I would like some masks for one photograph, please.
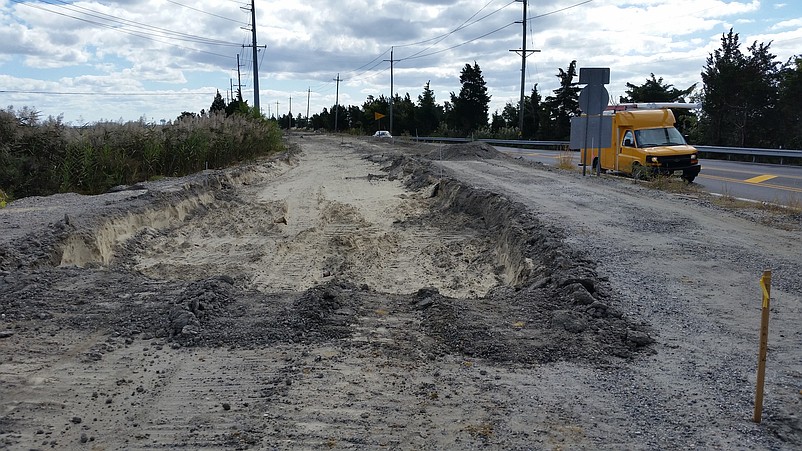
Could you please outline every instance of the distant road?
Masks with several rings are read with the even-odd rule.
[[[704,159],[700,161],[703,169],[695,181],[702,188],[711,193],[731,196],[750,200],[799,205],[802,201],[802,166],[786,166],[718,160]],[[518,156],[548,165],[555,165],[559,155],[558,151],[524,149],[496,146],[498,150],[513,156]],[[578,153],[575,159],[578,163],[580,159]]]

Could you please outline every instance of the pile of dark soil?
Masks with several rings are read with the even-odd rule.
[[[443,145],[436,149],[428,153],[427,158],[434,160],[460,160],[483,159],[489,159],[510,158],[487,143],[474,141],[465,143],[449,144]]]

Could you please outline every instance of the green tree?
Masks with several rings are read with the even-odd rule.
[[[430,87],[430,81],[427,81],[422,94],[418,96],[418,103],[416,113],[416,125],[418,132],[421,136],[429,136],[434,130],[438,129],[439,125],[444,113],[443,108],[436,103],[434,91]]]
[[[225,112],[227,117],[233,114],[248,114],[249,108],[247,102],[242,99],[241,89],[238,88],[236,98],[226,105]],[[217,96],[214,101],[217,102]],[[212,107],[216,106],[213,103]],[[222,98],[219,99],[222,101]]]
[[[549,115],[548,120],[550,123],[548,128],[544,127],[544,131],[548,131],[548,136],[543,137],[547,139],[566,140],[570,139],[570,118],[580,114],[578,98],[580,89],[573,80],[577,75],[576,64],[576,60],[573,60],[565,71],[561,67],[557,76],[560,81],[560,87],[553,91],[554,95],[546,97],[544,102]]]
[[[541,97],[535,84],[529,97],[525,99],[524,124],[524,128],[521,135],[522,139],[532,139],[537,137],[540,130],[540,117],[542,113],[541,102]]]
[[[742,53],[740,49],[739,36],[731,28],[727,34],[722,34],[721,47],[710,54],[702,73],[703,88],[701,98],[703,105],[703,114],[699,124],[703,130],[706,143],[711,145],[768,147],[773,144],[778,119],[776,110],[779,94],[780,71],[774,55],[769,52],[770,44],[759,44],[755,42],[748,48],[749,54]]]
[[[490,128],[492,133],[496,134],[502,129],[506,127],[506,122],[502,114],[500,114],[497,109],[491,116]],[[511,105],[508,102],[507,106]]]
[[[227,106],[225,101],[218,90],[214,99],[209,109],[210,115],[219,112],[225,112]]]
[[[327,108],[323,108],[322,112],[317,114],[312,115],[310,119],[311,127],[316,130],[330,130],[330,124],[333,124],[333,114],[330,113]]]
[[[514,103],[508,102],[505,106],[501,115],[502,116],[506,127],[518,130],[518,138],[531,139],[536,136],[540,128],[539,118],[541,114],[541,97],[537,89],[537,83],[533,87],[530,97],[524,97],[524,124],[523,131],[519,130],[520,122],[520,110],[518,106],[519,102]]]
[[[377,99],[370,94],[367,99],[363,104],[362,108],[363,114],[363,122],[366,124],[370,124],[364,129],[368,134],[378,130],[384,130],[389,128],[389,117],[387,117],[389,109],[389,99],[382,95]],[[378,120],[375,119],[377,113],[386,116]]]
[[[393,127],[395,130],[390,132],[393,133],[414,135],[416,131],[416,119],[415,121],[416,107],[408,92],[403,98],[397,95],[394,97],[393,106],[394,110]]]
[[[364,133],[363,118],[364,116],[359,106],[348,105],[347,110],[347,123],[349,124],[349,128],[359,133]]]
[[[779,110],[781,121],[780,145],[785,148],[794,149],[802,149],[802,102],[799,101],[802,99],[802,56],[794,56],[782,69],[780,75],[779,98]]]
[[[678,102],[682,103],[686,102],[686,98],[695,90],[696,84],[691,85],[689,88],[682,90],[675,88],[674,85],[664,83],[662,77],[657,79],[653,72],[650,79],[649,77],[643,85],[635,85],[631,83],[626,83],[627,88],[626,95],[619,98],[621,103],[656,102]]]
[[[696,88],[696,83],[683,90],[675,88],[673,84],[664,83],[662,76],[658,79],[653,72],[643,85],[635,85],[631,83],[626,83],[627,88],[626,95],[619,98],[621,103],[663,102],[672,103],[670,102],[686,103],[691,94]],[[684,135],[688,135],[693,134],[696,128],[697,120],[696,114],[692,111],[684,109],[674,109],[677,129]]]
[[[454,122],[458,130],[464,134],[468,134],[488,125],[488,113],[491,96],[487,94],[487,87],[480,68],[475,61],[473,66],[466,64],[462,70],[460,77],[461,89],[458,96],[451,92],[451,101],[453,105],[453,110]]]

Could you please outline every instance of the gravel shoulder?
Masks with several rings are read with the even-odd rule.
[[[129,187],[101,196],[63,195],[17,201],[0,211],[0,444],[2,449],[604,449],[802,449],[802,330],[802,244],[796,223],[781,229],[714,207],[702,197],[658,192],[624,179],[590,178],[526,164],[478,145],[445,148],[301,134],[287,154],[255,164]],[[759,274],[773,268],[771,327],[764,418],[760,425],[751,422],[760,310]]]

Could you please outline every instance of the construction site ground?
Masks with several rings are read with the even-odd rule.
[[[97,197],[68,194],[16,200],[0,211],[0,449],[144,450],[149,449],[412,449],[597,450],[714,449],[775,450],[802,449],[802,218],[792,211],[725,209],[703,193],[660,191],[630,179],[582,176],[580,171],[552,169],[510,158],[483,144],[436,145],[317,134],[293,134],[286,153],[259,162],[123,187]],[[753,422],[762,292],[758,281],[764,269],[772,269],[769,342],[762,423]]]

